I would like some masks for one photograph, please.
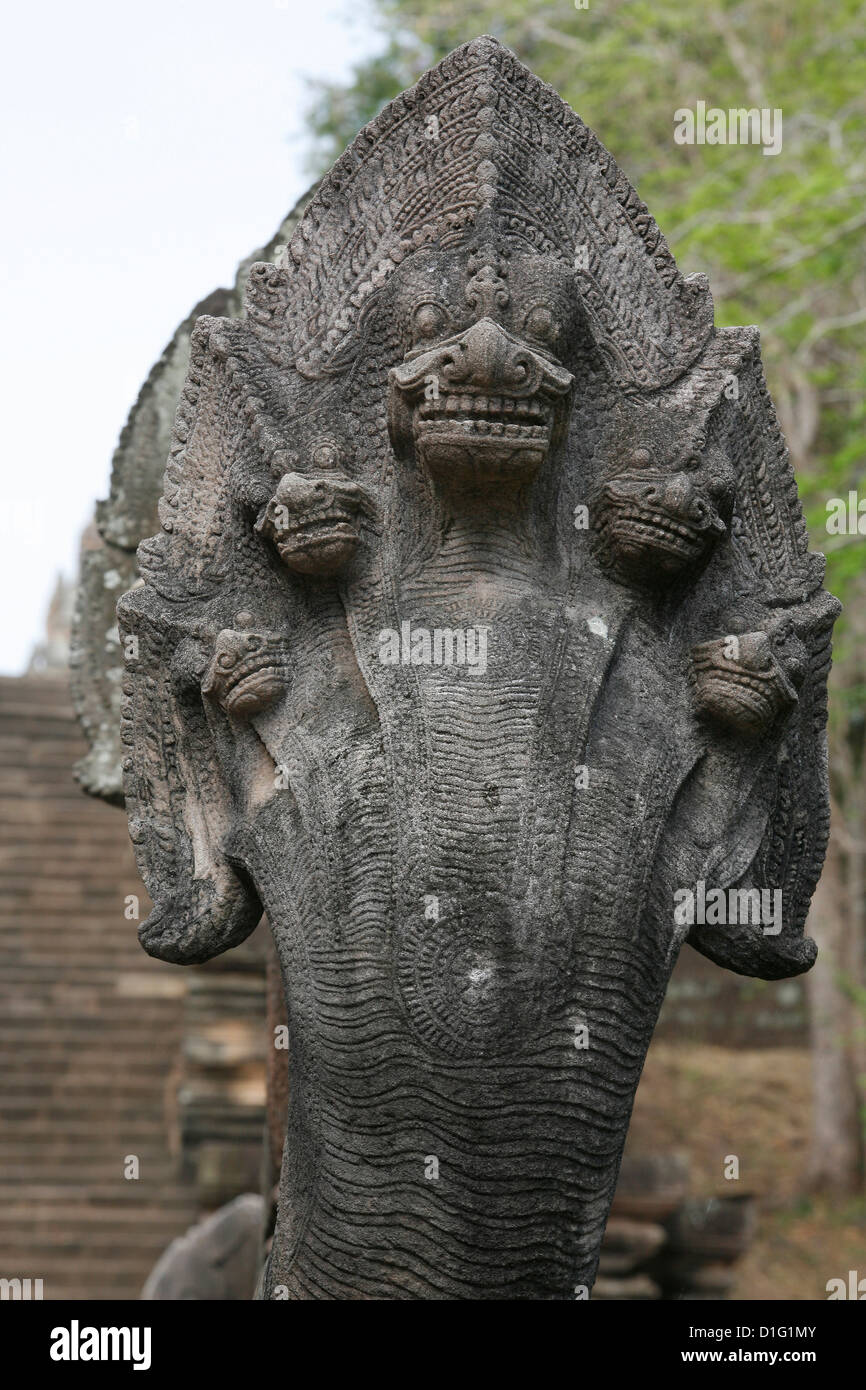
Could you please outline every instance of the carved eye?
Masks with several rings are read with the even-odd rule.
[[[312,462],[318,469],[327,470],[335,468],[338,462],[338,448],[333,442],[323,442],[314,448],[311,456]]]
[[[707,490],[710,496],[719,503],[727,505],[732,504],[735,496],[736,488],[735,479],[726,471],[711,477],[707,485]]]
[[[434,303],[424,303],[416,309],[413,318],[413,325],[415,341],[434,338],[442,332],[446,323],[446,316],[442,308]]]
[[[682,471],[689,472],[697,471],[701,466],[701,458],[696,454],[692,453],[685,458],[682,463]]]
[[[553,313],[547,305],[539,304],[530,309],[525,321],[525,330],[529,336],[546,343],[553,343],[558,335],[558,326]]]

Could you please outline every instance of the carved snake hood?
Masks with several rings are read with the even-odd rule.
[[[835,604],[821,590],[821,560],[809,554],[792,472],[763,379],[755,329],[717,330],[704,277],[682,278],[653,219],[592,131],[495,39],[482,38],[454,52],[367,125],[323,182],[279,264],[250,273],[245,321],[199,320],[161,501],[162,533],[139,549],[144,583],[118,606],[127,653],[124,693],[125,796],[140,867],[156,907],[140,931],[145,950],[172,962],[199,962],[243,940],[266,909],[282,967],[290,1030],[291,1094],[277,1228],[262,1288],[264,1297],[570,1299],[591,1288],[638,1078],[670,972],[685,937],[731,969],[771,977],[807,969],[815,953],[802,928],[827,838],[823,701]],[[774,935],[758,924],[679,925],[672,895],[697,882],[782,889],[785,921]],[[707,643],[737,632],[750,638],[731,667]]]

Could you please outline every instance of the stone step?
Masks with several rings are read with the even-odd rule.
[[[31,1154],[21,1156],[15,1163],[4,1160],[2,1164],[3,1181],[8,1188],[18,1188],[18,1201],[31,1200],[22,1193],[22,1187],[26,1185],[28,1192],[33,1187],[56,1186],[61,1184],[70,1171],[70,1155],[65,1165],[57,1163],[52,1167]],[[102,1153],[91,1155],[87,1161],[87,1182],[73,1188],[79,1196],[101,1191],[104,1195],[116,1194],[128,1185],[123,1175],[126,1154],[121,1152],[116,1155]],[[149,1162],[146,1155],[140,1155],[140,1176],[134,1187],[142,1201],[153,1199],[167,1183],[176,1184],[178,1180],[177,1165],[161,1162],[154,1156]],[[75,1171],[80,1171],[84,1165],[78,1161]]]
[[[148,1194],[142,1195],[142,1180],[115,1185],[110,1193],[101,1184],[88,1188],[68,1182],[53,1184],[29,1184],[25,1208],[31,1211],[70,1208],[77,1203],[86,1205],[86,1209],[97,1215],[102,1209],[119,1210],[162,1210],[169,1205],[189,1206],[190,1194],[188,1188],[178,1184],[170,1174],[157,1199]],[[6,1180],[5,1175],[0,1181],[0,1207],[10,1211],[19,1209],[23,1202],[20,1186]],[[149,1181],[145,1186],[149,1188],[153,1185]]]
[[[125,1245],[137,1252],[148,1252],[154,1261],[172,1237],[168,1225],[159,1230],[151,1228],[121,1231],[113,1229],[103,1230],[94,1223],[80,1224],[73,1233],[51,1230],[31,1229],[16,1239],[14,1234],[3,1239],[2,1247],[4,1268],[23,1269],[38,1266],[41,1258],[47,1255],[53,1260],[71,1253],[86,1253],[89,1260],[97,1260],[103,1255],[109,1260],[113,1252],[123,1254]]]
[[[14,1161],[5,1158],[0,1161],[0,1172],[5,1185],[29,1190],[31,1186],[59,1185],[69,1174],[69,1164],[65,1162],[51,1164],[36,1153],[24,1161],[20,1156]],[[78,1191],[86,1191],[98,1184],[103,1191],[116,1191],[118,1183],[124,1180],[116,1158],[107,1161],[103,1153],[87,1157],[86,1163],[80,1163],[80,1170],[87,1173]],[[141,1159],[141,1175],[136,1188],[150,1194],[152,1190],[160,1190],[163,1185],[177,1180],[177,1165],[153,1156],[149,1161],[146,1156],[138,1155]]]
[[[84,1100],[104,1094],[106,1070],[83,1072],[78,1069],[59,1078],[53,1068],[46,1068],[39,1074],[29,1067],[19,1075],[9,1071],[4,1078],[3,1089],[10,1099],[17,1100],[19,1096],[37,1098],[41,1101],[55,1097],[70,1098],[70,1105],[74,1103],[80,1108]],[[116,1071],[123,1073],[123,1091],[132,1095],[153,1096],[154,1079],[153,1072],[144,1072],[140,1074],[118,1067]]]
[[[104,1302],[135,1301],[139,1299],[143,1281],[132,1277],[103,1285],[95,1282],[101,1275],[83,1275],[76,1283],[64,1283],[54,1279],[44,1290],[44,1301],[93,1301]]]
[[[0,1230],[12,1229],[31,1223],[37,1227],[44,1225],[56,1230],[77,1222],[82,1218],[102,1228],[143,1224],[158,1224],[175,1220],[174,1213],[167,1213],[161,1202],[143,1203],[139,1197],[135,1203],[105,1202],[99,1205],[80,1200],[79,1195],[67,1189],[62,1200],[51,1202],[7,1202],[0,1211]],[[132,1189],[136,1184],[131,1181],[124,1184]]]
[[[0,1246],[4,1275],[45,1279],[45,1298],[136,1299],[161,1251],[196,1220],[199,1190],[180,1177],[177,1089],[180,1081],[187,991],[197,977],[145,957],[136,937],[152,905],[137,872],[123,813],[83,795],[72,776],[73,763],[85,753],[64,678],[0,678],[0,1057]],[[244,1073],[235,1111],[219,1116],[210,1104],[192,1105],[193,1138],[211,1140],[218,1124],[250,1145],[261,1142],[261,1109]],[[257,965],[251,960],[213,985],[201,983],[205,1018],[256,1007]],[[218,1069],[212,1048],[206,1046],[196,1082],[205,1098]],[[132,1152],[141,1160],[139,1180],[124,1179],[124,1158]],[[128,895],[139,897],[139,920],[124,917]]]

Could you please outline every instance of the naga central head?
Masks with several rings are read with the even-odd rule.
[[[568,317],[575,312],[562,282],[555,275],[527,277],[519,261],[512,267],[501,250],[484,247],[473,251],[461,273],[470,277],[458,293],[444,294],[441,287],[454,277],[455,263],[430,265],[430,287],[424,287],[417,272],[407,304],[410,342],[402,364],[390,370],[389,427],[397,454],[412,450],[437,486],[444,490],[531,482],[554,444],[562,438],[567,423],[573,377],[558,358]]]

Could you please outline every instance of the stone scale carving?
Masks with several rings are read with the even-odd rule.
[[[124,794],[140,868],[156,907],[140,930],[144,949],[170,962],[198,963],[243,941],[266,910],[281,965],[290,1029],[290,1098],[277,1227],[260,1291],[263,1298],[573,1299],[591,1289],[638,1078],[669,976],[684,941],[737,972],[773,979],[807,970],[816,952],[802,928],[827,841],[825,687],[836,602],[822,589],[823,559],[810,553],[791,469],[763,378],[756,329],[716,330],[705,278],[682,279],[655,223],[608,153],[574,113],[494,39],[482,38],[454,52],[364,129],[318,189],[279,264],[251,268],[244,320],[198,319],[160,505],[162,532],[138,550],[144,582],[117,609],[130,655],[123,681]],[[782,893],[779,923],[681,921],[676,894],[703,886]]]

